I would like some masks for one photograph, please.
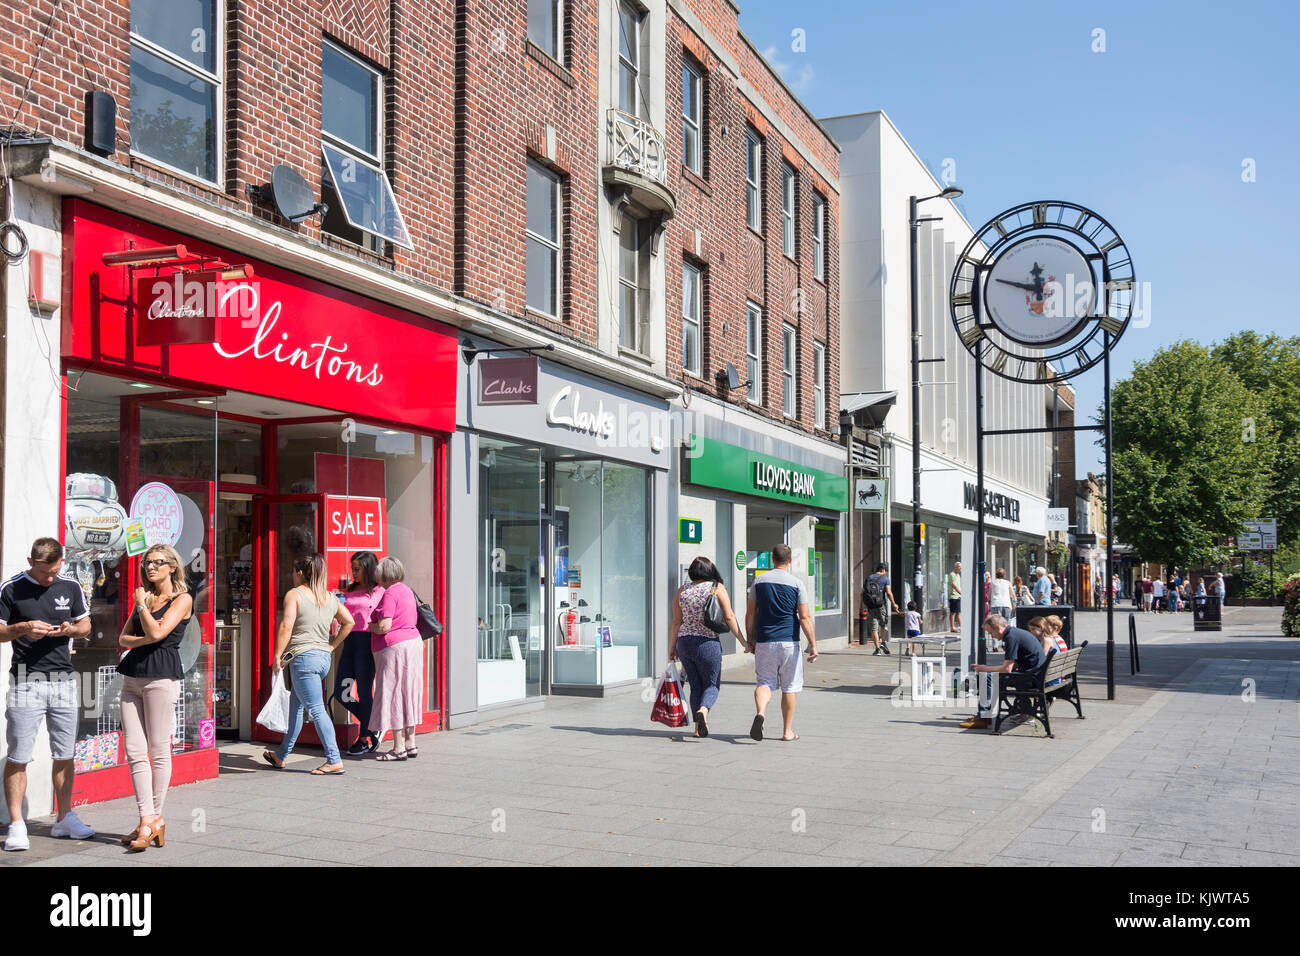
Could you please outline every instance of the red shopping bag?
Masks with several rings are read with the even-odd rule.
[[[660,681],[651,715],[651,720],[662,723],[670,727],[684,727],[688,722],[687,708],[682,698],[681,687],[674,669],[671,665],[665,671]]]

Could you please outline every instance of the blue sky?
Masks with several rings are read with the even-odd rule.
[[[1300,316],[1290,285],[1300,268],[1300,70],[1294,45],[1300,26],[1300,2],[1233,4],[1145,2],[870,2],[740,0],[742,29],[778,68],[815,116],[884,109],[936,176],[949,158],[966,193],[957,205],[976,228],[1000,210],[1034,199],[1064,199],[1087,205],[1111,221],[1128,244],[1140,282],[1150,283],[1150,326],[1127,329],[1114,355],[1113,374],[1117,379],[1164,344],[1188,337],[1208,345],[1241,328],[1300,335]],[[1081,410],[1098,407],[1103,397],[1099,368],[1075,380]],[[1081,442],[1079,469],[1098,468],[1097,450]],[[793,50],[795,29],[804,31],[805,51]],[[1242,181],[1246,161],[1253,161],[1254,182]]]

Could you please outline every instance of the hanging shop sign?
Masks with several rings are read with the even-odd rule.
[[[1046,508],[1046,529],[1048,532],[1059,531],[1068,531],[1069,525],[1069,508]]]
[[[168,275],[138,275],[135,281],[136,345],[158,346],[220,342],[223,322],[227,318],[241,320],[248,317],[248,310],[257,300],[256,280],[223,280],[221,273],[213,271],[188,272],[178,271]]]
[[[887,499],[887,479],[877,478],[857,478],[855,482],[854,509],[858,511],[873,512],[880,512],[885,510]]]
[[[984,494],[984,511],[986,515],[1009,522],[1020,523],[1021,501],[1015,498],[985,489]],[[979,494],[977,485],[966,482],[963,486],[963,507],[969,511],[976,511]]]
[[[689,443],[683,450],[683,465],[686,481],[690,483],[806,505],[831,511],[848,511],[848,482],[845,476],[806,467],[716,440],[691,434]]]
[[[73,364],[94,365],[99,370],[244,391],[347,412],[362,409],[374,417],[432,431],[451,432],[455,428],[457,340],[451,330],[424,317],[261,262],[248,261],[245,271],[256,277],[226,285],[192,272],[179,281],[169,272],[154,297],[141,309],[131,305],[140,288],[132,288],[129,267],[104,264],[104,256],[132,249],[183,245],[194,256],[227,260],[242,258],[220,248],[81,200],[67,200],[64,209],[65,238],[71,249],[69,308],[64,310],[63,356]],[[185,323],[206,324],[210,309],[219,318],[211,341],[193,341]],[[139,344],[151,324],[164,344]]]
[[[139,521],[143,529],[146,544],[150,547],[157,545],[175,545],[180,538],[184,525],[183,518],[184,512],[180,498],[172,488],[160,482],[149,482],[142,486],[133,498],[130,508],[130,516]]]
[[[531,357],[485,360],[478,364],[479,390],[478,400],[480,405],[533,405],[537,404],[538,370],[538,359]]]

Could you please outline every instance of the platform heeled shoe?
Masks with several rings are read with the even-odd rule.
[[[133,852],[141,852],[148,848],[151,844],[160,848],[165,845],[165,822],[160,822],[155,826],[146,824],[141,829],[135,840],[128,845],[128,849]]]

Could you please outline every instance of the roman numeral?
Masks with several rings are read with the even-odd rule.
[[[969,348],[974,346],[983,335],[982,330],[976,325],[970,327],[961,333],[961,338],[964,344]]]
[[[1002,373],[1007,365],[1008,355],[999,349],[989,368],[996,373]]]
[[[1042,225],[1046,222],[1047,212],[1047,205],[1042,203],[1034,205],[1033,216],[1034,225]]]
[[[1035,363],[1035,377],[1042,381],[1046,381],[1049,377],[1049,367],[1047,363],[1039,361]]]
[[[955,294],[951,298],[951,304],[955,307],[970,306],[972,299],[971,292]]]
[[[1133,278],[1122,278],[1120,279],[1112,279],[1106,285],[1112,290],[1131,290],[1133,286]]]
[[[1122,330],[1124,323],[1121,319],[1110,315],[1103,315],[1098,317],[1098,325],[1105,331],[1113,335],[1118,333]]]
[[[1091,215],[1086,212],[1082,212],[1073,227],[1075,231],[1082,232],[1084,227],[1091,219]]]
[[[993,228],[998,232],[1001,237],[1005,238],[1007,235],[1007,231],[1001,220],[995,219],[992,224]]]
[[[1100,253],[1107,254],[1112,249],[1122,245],[1122,241],[1118,236],[1100,248]]]

